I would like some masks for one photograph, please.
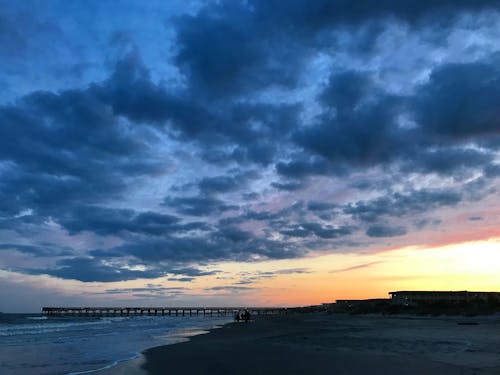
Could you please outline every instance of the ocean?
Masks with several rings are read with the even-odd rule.
[[[231,319],[227,317],[198,317],[152,316],[88,317],[48,317],[37,314],[0,314],[0,374],[5,375],[14,375],[97,374],[102,370],[113,366],[120,362],[138,357],[141,351],[151,347],[185,341],[190,336],[203,333],[207,330],[222,325]]]

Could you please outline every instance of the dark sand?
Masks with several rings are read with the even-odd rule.
[[[476,318],[478,325],[457,325],[465,319],[455,317],[433,318],[329,315],[325,314],[300,314],[261,318],[249,323],[229,324],[208,334],[194,337],[188,342],[145,350],[143,359],[114,368],[112,374],[232,374],[289,374],[376,375],[382,374],[413,375],[500,375],[500,317]]]

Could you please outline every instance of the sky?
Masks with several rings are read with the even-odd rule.
[[[393,290],[500,290],[500,183],[500,1],[439,0],[430,2],[412,0],[348,1],[341,0],[153,1],[0,1],[0,310],[6,312],[39,311],[42,306],[98,305],[193,306],[220,305],[301,306],[349,298],[386,297]]]

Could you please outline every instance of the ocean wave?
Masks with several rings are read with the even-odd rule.
[[[133,356],[126,358],[117,360],[103,367],[96,369],[83,371],[75,372],[71,372],[65,375],[77,375],[93,373],[109,369],[119,364],[119,363],[135,359],[139,357],[141,355],[138,353],[134,353]]]
[[[31,324],[9,325],[4,325],[0,326],[0,336],[29,335],[36,335],[46,333],[55,332],[59,332],[75,328],[83,327],[96,326],[106,324],[111,324],[113,321],[105,320],[95,320],[97,321],[76,322],[78,321],[55,323],[45,323]]]

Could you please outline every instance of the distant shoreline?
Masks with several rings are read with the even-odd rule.
[[[500,319],[496,317],[483,317],[478,325],[464,326],[456,324],[469,318],[459,317],[423,318],[416,316],[384,316],[374,315],[356,316],[340,314],[312,313],[259,318],[249,323],[229,323],[204,335],[192,337],[189,341],[178,344],[154,347],[143,351],[142,358],[116,367],[106,374],[152,375],[165,373],[191,375],[198,374],[306,374],[310,375],[317,374],[375,375],[380,374],[433,375],[464,374],[491,375],[500,373],[500,356],[497,352],[500,334]]]

